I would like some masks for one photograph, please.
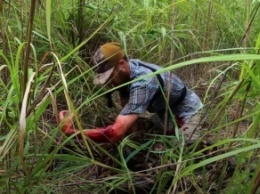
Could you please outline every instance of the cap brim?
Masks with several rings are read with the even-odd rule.
[[[108,80],[112,73],[114,69],[114,67],[110,69],[103,73],[97,74],[94,78],[93,83],[96,85],[101,85],[103,84]]]

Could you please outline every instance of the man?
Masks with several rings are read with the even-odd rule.
[[[124,52],[119,43],[111,42],[103,45],[97,50],[93,58],[96,64],[95,73],[94,84],[99,85],[105,85],[109,87],[115,87],[133,80],[137,80],[126,86],[119,89],[119,93],[121,104],[123,108],[113,124],[109,126],[93,129],[89,129],[83,130],[84,135],[97,142],[114,142],[119,141],[135,122],[138,118],[140,114],[144,113],[146,110],[152,113],[156,113],[159,117],[167,126],[166,134],[173,134],[175,131],[175,127],[174,123],[177,123],[179,134],[184,136],[186,141],[198,139],[200,130],[200,126],[198,126],[200,119],[197,113],[203,106],[201,101],[197,95],[192,90],[188,89],[185,85],[177,76],[170,72],[165,72],[151,76],[152,73],[162,68],[161,67],[141,61],[137,59],[127,59]],[[66,116],[68,111],[61,111],[59,115],[60,119],[63,123],[62,130],[66,135],[72,135],[79,132],[79,131],[73,128],[72,115]]]

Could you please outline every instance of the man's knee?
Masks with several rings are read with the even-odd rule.
[[[200,138],[201,136],[201,132],[202,126],[201,119],[199,114],[192,115],[188,123],[184,124],[180,129],[179,127],[179,132],[182,136],[183,135],[185,142],[193,142]]]

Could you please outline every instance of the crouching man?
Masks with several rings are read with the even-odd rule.
[[[97,50],[93,58],[96,64],[95,73],[94,84],[107,86],[111,87],[115,87],[133,80],[137,80],[132,83],[118,90],[122,107],[122,110],[115,120],[114,124],[94,129],[87,129],[83,130],[84,134],[96,142],[114,142],[119,141],[135,122],[141,114],[147,111],[157,114],[162,123],[167,123],[167,129],[166,134],[174,134],[175,130],[175,125],[177,123],[179,135],[183,135],[185,139],[191,141],[196,140],[199,136],[201,128],[199,125],[200,120],[199,113],[203,105],[200,99],[195,92],[190,89],[174,74],[170,72],[165,72],[149,76],[148,75],[161,69],[161,67],[157,65],[144,62],[138,59],[128,59],[120,44],[115,42],[111,42],[103,45]],[[65,110],[59,113],[60,120],[62,123],[62,131],[67,135],[72,135],[79,132],[73,126],[72,115]],[[167,122],[163,121],[167,118]],[[174,115],[174,120],[171,116]]]

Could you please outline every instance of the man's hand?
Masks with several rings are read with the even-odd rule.
[[[59,120],[62,124],[62,127],[61,128],[63,132],[67,135],[71,135],[76,132],[78,131],[74,129],[73,124],[73,116],[75,116],[71,113],[69,113],[69,115],[67,110],[64,110],[59,113]]]

